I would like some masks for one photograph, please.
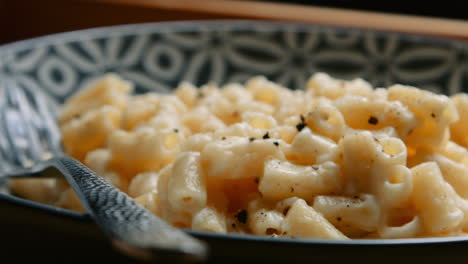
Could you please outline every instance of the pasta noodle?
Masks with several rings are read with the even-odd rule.
[[[324,73],[316,73],[309,80],[304,90],[292,91],[261,76],[249,79],[245,84],[233,83],[219,87],[213,82],[198,88],[184,81],[172,94],[150,93],[132,96],[133,85],[114,74],[107,74],[70,98],[63,107],[59,122],[66,152],[81,161],[105,179],[127,193],[139,203],[174,226],[218,233],[244,233],[257,235],[328,239],[393,238],[463,235],[468,229],[468,95],[460,94],[449,97],[398,84],[385,89],[373,87],[363,79],[338,80]],[[83,210],[72,190],[63,180],[55,179],[15,180],[10,187],[18,194],[39,201],[75,210]]]

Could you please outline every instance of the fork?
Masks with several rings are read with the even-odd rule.
[[[61,149],[60,137],[51,106],[46,97],[40,89],[32,92],[9,81],[3,81],[4,87],[0,87],[0,134],[0,186],[9,179],[29,177],[59,177],[63,175],[76,193],[83,206],[116,248],[128,256],[147,261],[158,259],[182,262],[200,262],[206,259],[207,253],[207,247],[203,242],[172,226],[156,216],[137,203],[129,196],[107,182],[77,160],[67,156]]]

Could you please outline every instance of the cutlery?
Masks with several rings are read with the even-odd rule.
[[[29,91],[6,81],[3,91],[0,113],[0,164],[2,164],[0,171],[0,186],[5,184],[9,179],[33,177],[64,177],[76,193],[83,206],[96,223],[109,238],[113,245],[123,253],[131,257],[146,261],[161,260],[174,261],[185,263],[201,262],[207,257],[207,248],[205,244],[181,230],[171,226],[137,203],[126,194],[110,184],[81,163],[63,153],[60,146],[60,137],[53,113],[48,104],[45,96],[39,91],[32,96]]]

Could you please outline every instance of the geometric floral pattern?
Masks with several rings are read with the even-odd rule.
[[[263,75],[293,89],[301,89],[309,76],[314,72],[323,71],[340,78],[362,77],[377,86],[387,86],[397,82],[447,94],[468,90],[468,43],[464,41],[375,32],[298,24],[254,21],[214,21],[208,22],[175,22],[132,25],[93,29],[50,36],[11,44],[0,47],[0,87],[21,87],[31,92],[44,91],[51,104],[56,106],[71,94],[94,78],[106,72],[115,72],[134,82],[139,92],[150,91],[166,92],[175,87],[182,79],[200,85],[212,80],[220,84],[233,81],[241,82],[254,75]]]

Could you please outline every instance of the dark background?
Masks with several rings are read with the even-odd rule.
[[[284,3],[286,2],[295,4],[312,5],[327,7],[343,8],[348,9],[355,9],[369,11],[392,13],[423,16],[460,19],[467,20],[468,18],[468,2],[462,1],[443,1],[439,0],[427,1],[413,1],[409,0],[405,1],[397,1],[375,0],[371,1],[343,0],[292,0],[288,1],[280,0],[269,0],[263,2],[273,2]]]

